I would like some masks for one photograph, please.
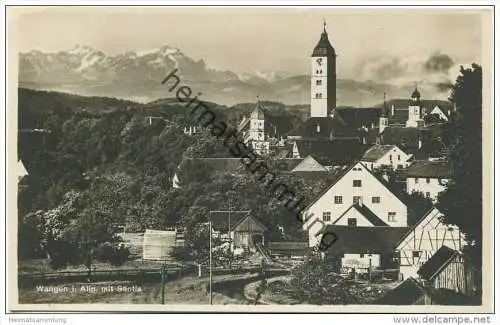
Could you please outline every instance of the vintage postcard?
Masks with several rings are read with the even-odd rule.
[[[135,311],[412,313],[417,312],[492,312],[493,308],[493,78],[493,10],[489,7],[303,7],[71,6],[10,6],[6,7],[7,54],[7,203],[7,299],[9,311]]]

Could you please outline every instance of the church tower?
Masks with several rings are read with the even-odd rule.
[[[258,100],[255,108],[251,114],[250,118],[249,137],[251,139],[257,141],[263,141],[265,140],[264,131],[265,116],[261,108],[260,100]]]
[[[415,89],[411,96],[408,109],[408,119],[406,123],[406,127],[418,127],[422,125],[423,123],[423,118],[421,101],[420,100],[421,96],[416,84]]]
[[[336,106],[336,54],[334,49],[330,43],[328,37],[326,30],[326,23],[324,23],[324,28],[319,41],[313,51],[311,58],[311,117],[327,117],[329,114],[329,110],[334,110]]]

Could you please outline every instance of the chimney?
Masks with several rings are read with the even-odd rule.
[[[317,126],[316,130],[317,128],[317,133],[320,133],[320,125],[318,122]]]
[[[391,109],[391,116],[394,116],[394,113],[395,109],[394,104],[392,104]]]
[[[334,139],[334,134],[332,129],[330,132],[330,133],[329,137],[331,141],[332,140]]]

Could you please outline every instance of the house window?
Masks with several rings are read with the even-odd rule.
[[[421,255],[421,251],[413,251],[413,257],[415,258],[419,258]]]
[[[396,212],[388,212],[388,221],[391,222],[396,222]]]
[[[402,160],[401,159],[399,154],[398,157],[398,161]]]
[[[337,204],[342,204],[342,196],[335,196],[334,199],[334,203]]]
[[[323,212],[323,221],[327,222],[330,221],[331,221],[331,212]]]
[[[362,185],[361,180],[353,180],[353,187],[361,187]]]
[[[419,180],[418,178],[415,178],[415,184],[418,184]]]
[[[316,85],[322,85],[322,80],[316,80]]]
[[[380,197],[372,197],[372,203],[376,204],[380,203]]]
[[[392,160],[392,155],[389,155],[389,158],[391,162]]]
[[[364,254],[360,254],[360,258],[364,258]]]
[[[352,226],[353,227],[357,226],[357,219],[355,218],[348,218],[348,226]]]
[[[353,204],[355,204],[359,203],[360,199],[361,201],[361,196],[353,196]]]
[[[426,178],[426,183],[430,183],[430,178]]]
[[[430,198],[430,192],[426,192],[425,195],[426,198]]]

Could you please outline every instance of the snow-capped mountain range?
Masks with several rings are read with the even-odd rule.
[[[190,86],[194,92],[201,92],[205,100],[229,105],[239,102],[254,101],[257,94],[266,99],[291,104],[308,103],[310,96],[310,77],[305,75],[294,75],[286,72],[270,71],[247,73],[237,73],[208,68],[203,60],[195,60],[187,56],[178,49],[166,46],[151,50],[137,51],[130,51],[114,56],[110,56],[89,46],[78,45],[69,50],[55,53],[45,53],[37,50],[19,54],[19,83],[22,87],[70,92],[82,95],[111,96],[144,102],[176,95],[159,83],[176,67],[182,83]],[[415,85],[401,76],[401,71],[393,77],[405,80],[403,84],[393,84],[386,75],[380,80],[370,80],[358,81],[343,79],[337,81],[338,104],[342,105],[365,106],[380,103],[384,91],[392,97],[406,98]],[[440,71],[432,71],[431,75],[437,73],[439,78],[423,79],[418,86],[428,98],[433,98],[439,94],[442,99],[447,88],[442,86],[448,82],[448,76]],[[366,62],[362,69],[372,69],[375,62]]]

